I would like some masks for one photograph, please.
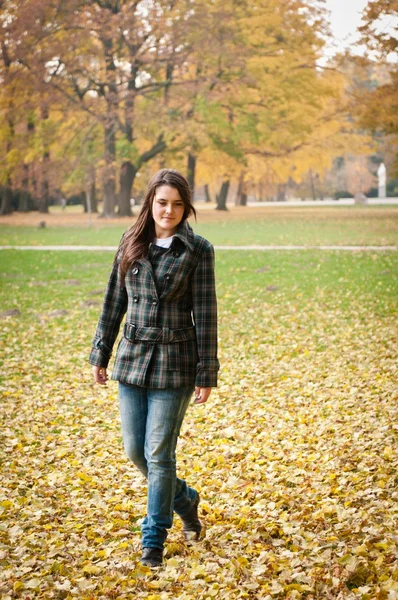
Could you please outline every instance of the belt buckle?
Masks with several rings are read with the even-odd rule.
[[[127,339],[132,342],[135,341],[136,325],[132,323],[128,323],[126,322],[124,326],[124,337]]]

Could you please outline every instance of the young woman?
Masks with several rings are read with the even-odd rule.
[[[180,173],[171,169],[162,169],[151,180],[137,221],[123,236],[115,258],[89,360],[92,365],[95,382],[106,385],[108,363],[123,317],[127,313],[123,334],[118,346],[111,378],[119,381],[119,395],[121,422],[124,446],[128,456],[148,480],[147,513],[142,525],[142,563],[153,568],[161,565],[167,530],[172,526],[174,510],[181,518],[186,539],[199,539],[202,527],[198,517],[199,493],[176,475],[175,449],[182,422],[192,395],[195,390],[195,404],[205,403],[217,381],[219,365],[217,357],[217,311],[214,272],[214,249],[208,241],[195,234],[187,222],[188,217],[195,212],[188,183]]]

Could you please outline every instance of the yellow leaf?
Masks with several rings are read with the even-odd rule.
[[[365,556],[368,554],[368,550],[365,544],[363,544],[358,546],[353,549],[353,553],[359,556]]]
[[[385,459],[386,458],[390,460],[392,460],[394,456],[394,451],[392,447],[390,446],[386,446],[383,451],[383,455]]]
[[[76,475],[78,477],[84,482],[90,482],[92,481],[92,477],[83,472],[77,472]]]
[[[58,458],[62,458],[67,455],[70,451],[69,449],[65,448],[60,448],[56,453],[56,457]]]
[[[390,545],[390,544],[385,541],[379,541],[381,542],[376,542],[374,545],[374,547],[380,550],[384,550],[385,551],[389,549]]]
[[[101,568],[97,566],[92,564],[88,564],[83,567],[83,573],[85,573],[95,575],[99,574],[101,572]]]
[[[25,583],[25,587],[31,589],[36,589],[40,587],[41,581],[39,578],[32,578],[32,579],[28,581]]]
[[[239,556],[237,560],[240,565],[244,567],[247,567],[249,564],[249,562],[247,558],[242,556]]]

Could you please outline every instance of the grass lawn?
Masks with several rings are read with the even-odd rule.
[[[218,251],[217,272],[220,324],[220,384],[206,406],[191,406],[184,423],[178,450],[180,474],[201,491],[201,512],[208,531],[203,543],[186,548],[177,518],[168,538],[165,568],[156,575],[139,565],[139,520],[145,515],[145,485],[124,455],[120,437],[116,382],[110,382],[105,390],[92,384],[87,358],[113,254],[102,252],[29,252],[1,251],[2,269],[0,297],[2,309],[15,312],[1,319],[2,444],[0,448],[3,496],[0,502],[0,590],[6,598],[144,598],[153,600],[264,599],[353,599],[396,598],[398,589],[397,506],[398,497],[396,300],[398,295],[397,254],[385,252],[340,253],[316,251],[258,252]],[[366,237],[381,244],[378,225]],[[235,222],[240,244],[246,234]]]
[[[191,223],[195,230],[216,245],[347,245],[389,245],[398,243],[398,207],[340,207],[271,207],[233,207],[226,213],[221,213],[212,209],[198,208],[198,221]],[[14,214],[0,218],[0,245],[117,245],[123,232],[131,225],[134,219],[106,220],[94,217],[91,226],[87,226],[87,216],[74,212],[55,212],[44,216],[37,213]],[[46,228],[41,229],[37,226],[43,218],[46,222]]]

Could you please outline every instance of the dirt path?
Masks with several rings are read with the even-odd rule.
[[[270,217],[274,220],[286,221],[292,219],[307,219],[326,220],[357,221],[362,218],[370,218],[396,219],[398,215],[398,206],[385,207],[371,206],[362,207],[326,206],[317,207],[293,206],[286,205],[249,207],[231,206],[227,212],[217,211],[211,206],[196,206],[198,214],[198,223],[212,223],[230,221],[251,221]],[[38,227],[40,223],[44,221],[47,227],[88,227],[88,215],[80,211],[78,207],[71,207],[63,212],[56,207],[51,209],[50,213],[44,214],[34,211],[26,213],[15,212],[10,215],[0,215],[0,225],[31,227]],[[137,217],[126,217],[107,219],[92,215],[91,228],[100,229],[110,226],[120,225],[126,228],[134,222]]]

